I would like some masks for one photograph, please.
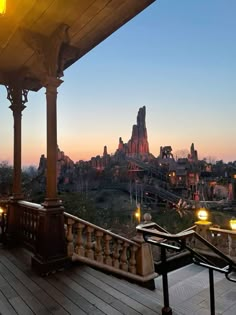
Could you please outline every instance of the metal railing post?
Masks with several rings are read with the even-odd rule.
[[[172,315],[172,310],[169,305],[169,295],[168,282],[168,278],[167,274],[168,272],[166,254],[166,249],[163,247],[161,247],[161,252],[162,270],[162,278],[163,292],[164,306],[162,309],[162,315]]]
[[[210,297],[210,303],[211,311],[211,315],[215,315],[215,304],[214,287],[214,276],[213,271],[214,273],[213,269],[210,269],[209,267],[209,281]]]

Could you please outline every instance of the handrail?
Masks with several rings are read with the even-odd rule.
[[[29,208],[33,210],[35,209],[39,210],[40,208],[40,210],[44,208],[43,207],[42,205],[31,202],[21,200],[17,202],[19,203],[18,204],[25,207]]]
[[[168,279],[167,274],[168,272],[167,267],[166,252],[166,248],[170,248],[174,250],[182,250],[187,249],[191,254],[192,259],[194,263],[209,269],[209,274],[210,302],[211,315],[215,315],[215,308],[214,285],[213,271],[217,271],[225,274],[226,279],[233,282],[236,282],[236,263],[231,259],[220,251],[213,245],[191,228],[176,234],[171,234],[167,231],[155,223],[147,223],[149,224],[142,225],[142,224],[136,227],[137,231],[142,233],[144,238],[146,242],[156,245],[158,245],[161,249],[162,273],[163,289],[164,306],[162,310],[162,314],[172,314],[171,308],[169,306]],[[219,267],[214,264],[201,254],[186,244],[186,239],[191,236],[194,237],[208,248],[212,250],[216,254],[226,262],[229,264],[223,267]],[[168,239],[170,241],[174,241],[180,245],[179,247],[171,245],[167,243]]]
[[[196,232],[192,230],[187,230],[183,232],[175,234],[171,234],[155,223],[147,223],[149,224],[142,225],[142,224],[137,226],[136,229],[144,234],[148,234],[152,236],[155,236],[169,240],[179,240],[184,239],[188,236],[190,236],[194,234]],[[154,231],[154,227],[157,227],[161,229],[163,231],[155,230]],[[153,229],[148,229],[151,228]]]
[[[213,232],[218,232],[223,234],[227,234],[236,235],[236,231],[232,230],[220,229],[222,228],[209,227],[209,230]]]
[[[229,263],[233,265],[235,264],[235,262],[227,256],[224,254],[213,245],[205,239],[199,234],[196,232],[195,231],[194,236],[199,240],[205,245],[209,248],[219,256]]]
[[[173,240],[180,243],[182,249],[187,248],[185,249],[190,250],[190,247],[185,244],[186,243],[180,242],[186,240],[187,237],[192,236],[196,237],[196,238],[209,248],[216,254],[231,265],[236,267],[236,263],[231,259],[220,251],[213,245],[204,238],[194,230],[190,230],[188,229],[176,234],[172,234],[164,232],[154,229],[154,227],[164,230],[164,229],[157,224],[155,223],[148,223],[150,224],[140,225],[136,227],[137,230],[143,233],[145,241],[149,241],[146,237],[154,236],[162,238],[168,240]],[[195,250],[191,249],[192,254],[196,254],[199,255]]]

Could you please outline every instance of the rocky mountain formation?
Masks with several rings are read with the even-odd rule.
[[[137,158],[144,160],[150,160],[150,158],[154,158],[149,152],[149,147],[146,124],[146,107],[144,106],[139,109],[137,116],[137,123],[133,125],[132,132],[130,140],[125,144],[120,136],[119,140],[118,147],[114,155],[108,154],[107,146],[104,146],[103,155],[101,156],[92,157],[89,161],[80,161],[75,163],[62,151],[58,148],[57,171],[58,185],[64,186],[68,186],[72,185],[74,189],[78,188],[78,184],[81,180],[82,175],[87,172],[90,167],[98,171],[103,170],[110,165],[121,161],[125,161],[126,157],[130,157]],[[41,155],[39,163],[38,172],[38,179],[41,178],[40,182],[43,186],[45,183],[46,162],[47,160],[45,155]]]
[[[149,148],[147,132],[146,123],[146,108],[144,105],[143,107],[139,109],[137,117],[137,124],[133,125],[131,139],[126,143],[125,144],[120,136],[119,141],[118,149],[116,153],[124,153],[126,156],[135,157],[138,155],[140,157],[144,157],[149,155]]]

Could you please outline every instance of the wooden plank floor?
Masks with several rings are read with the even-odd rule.
[[[55,314],[62,315],[66,314],[115,315],[154,315],[161,314],[163,302],[161,277],[156,278],[156,291],[151,291],[132,283],[101,272],[84,265],[78,265],[68,270],[62,271],[46,277],[39,277],[30,268],[31,257],[28,251],[21,249],[8,251],[0,248],[0,315],[19,314],[23,315],[34,314]],[[173,311],[173,315],[210,315],[208,277],[208,271],[198,266],[190,265],[168,274],[169,284],[170,305]],[[216,315],[236,315],[236,284],[225,279],[224,275],[214,272],[216,304]]]
[[[58,314],[62,315],[66,314],[117,315],[125,314],[130,315],[152,315],[161,314],[161,306],[158,300],[149,295],[150,290],[145,289],[121,279],[108,275],[84,265],[78,265],[68,270],[56,273],[47,277],[39,277],[30,269],[30,255],[25,249],[9,250],[0,249],[0,315],[19,314],[25,315],[32,314]]]

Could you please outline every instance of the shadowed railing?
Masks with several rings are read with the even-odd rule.
[[[20,223],[21,239],[23,242],[25,246],[26,246],[34,252],[35,250],[37,235],[38,228],[39,224],[39,210],[43,208],[41,205],[25,201],[19,201],[18,203],[20,214]]]
[[[122,237],[79,218],[64,212],[64,225],[66,237],[67,253],[70,258],[74,261],[79,261],[104,270],[104,271],[111,272],[138,282],[150,288],[154,289],[154,279],[157,275],[154,270],[154,262],[150,246],[144,240],[141,234],[138,233],[132,240]],[[38,245],[42,246],[41,242],[39,238],[40,232],[40,218],[44,213],[46,209],[41,205],[25,201],[18,201],[11,205],[17,218],[18,244],[23,244],[28,248],[35,253]]]
[[[209,223],[209,225],[204,225],[198,224],[196,227],[196,232],[202,236],[209,242],[212,244],[224,254],[232,259],[236,262],[236,231],[212,227]],[[206,246],[205,245],[201,243],[196,241],[194,244],[195,248],[202,251],[203,252],[207,250]]]
[[[188,250],[194,263],[208,269],[209,271],[210,306],[211,311],[211,315],[215,315],[214,277],[214,271],[224,273],[226,278],[232,282],[236,282],[236,262],[223,253],[205,238],[193,229],[189,229],[176,234],[171,234],[156,223],[151,223],[137,226],[137,230],[143,233],[143,236],[146,242],[159,247],[161,251],[161,268],[163,287],[163,292],[164,306],[162,309],[162,315],[171,315],[172,311],[169,305],[168,272],[168,264],[166,252],[167,249],[172,249],[176,251]],[[196,230],[198,229],[206,234],[209,229],[210,222],[205,221],[200,225],[196,224]],[[220,259],[221,264],[218,264],[218,260],[209,256],[209,252],[214,253],[214,256]],[[197,248],[204,248],[206,254],[203,255]],[[192,247],[188,243],[189,238],[191,239]],[[177,244],[172,244],[173,240]]]
[[[154,271],[154,265],[150,246],[147,247],[145,242],[140,234],[139,234],[132,240],[127,239],[74,216],[64,212],[66,227],[66,233],[68,245],[68,254],[73,260],[77,260],[90,265],[107,271],[112,272],[139,282],[146,283],[154,279],[157,275]]]

